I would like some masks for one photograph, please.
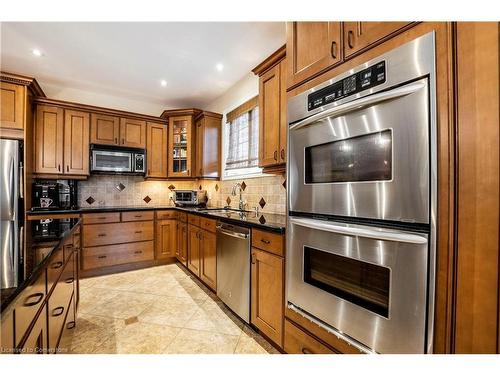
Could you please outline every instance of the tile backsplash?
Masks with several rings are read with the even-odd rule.
[[[219,181],[205,180],[186,181],[182,180],[155,181],[145,180],[139,176],[118,175],[114,176],[104,175],[93,175],[87,180],[78,182],[78,203],[80,207],[119,206],[161,206],[174,205],[170,199],[171,191],[175,189],[206,190],[209,198],[208,207],[221,207],[229,205],[234,208],[238,208],[239,198],[239,192],[236,197],[231,195],[232,187],[239,182],[244,186],[242,197],[247,203],[247,209],[252,209],[257,205],[262,212],[286,214],[286,200],[285,177],[280,175],[234,180]]]

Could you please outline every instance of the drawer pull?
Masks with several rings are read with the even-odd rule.
[[[135,234],[139,234],[143,232],[141,231],[135,231]]]
[[[262,242],[266,244],[270,244],[271,241],[265,239],[261,239],[261,243]]]
[[[139,250],[140,251],[134,251],[135,254],[140,254],[143,252]]]
[[[51,266],[52,269],[57,269],[62,267],[63,266],[63,262],[61,261],[59,261],[54,263]]]
[[[99,258],[97,259],[103,259],[108,257],[106,255],[102,255],[97,257]]]
[[[34,306],[40,303],[44,296],[44,293],[39,292],[31,295],[26,298],[24,303],[23,306],[27,307]],[[32,298],[36,298],[36,300],[29,302],[27,301]]]
[[[107,235],[105,233],[102,233],[98,234],[98,237],[104,237]]]
[[[71,329],[75,328],[76,324],[75,321],[71,321],[69,322],[68,322],[66,326],[68,328],[66,329]]]
[[[143,216],[141,215],[136,215],[133,217],[137,218],[141,218]]]
[[[52,316],[55,317],[62,315],[64,311],[64,307],[60,306],[55,308],[52,311]]]
[[[104,220],[107,218],[105,216],[101,216],[101,217],[96,218],[99,220]]]
[[[301,350],[303,354],[314,354],[312,351],[306,348],[302,348],[302,350]]]
[[[64,281],[68,284],[69,284],[73,283],[75,279],[73,278],[75,277],[72,277],[67,279]]]

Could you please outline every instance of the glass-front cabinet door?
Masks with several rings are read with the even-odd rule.
[[[169,149],[171,153],[169,157],[169,177],[188,177],[192,176],[192,162],[191,158],[192,154],[192,116],[169,117]]]

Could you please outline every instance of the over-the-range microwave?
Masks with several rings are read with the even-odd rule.
[[[145,172],[145,153],[144,149],[128,148],[109,146],[95,145],[91,145],[90,162],[91,173],[110,174],[128,174],[143,175]]]

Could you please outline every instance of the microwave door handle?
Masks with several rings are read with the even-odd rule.
[[[423,245],[428,242],[426,237],[405,232],[385,229],[380,231],[363,227],[349,227],[341,225],[336,225],[332,223],[312,219],[300,218],[289,218],[289,221],[293,224],[313,229],[331,232],[339,234],[369,238],[375,239]]]
[[[288,128],[291,130],[299,129],[319,120],[332,116],[339,116],[355,110],[358,110],[370,105],[411,94],[427,86],[426,83],[421,82],[417,82],[388,91],[375,94],[362,98],[351,101],[317,113],[295,123]]]

